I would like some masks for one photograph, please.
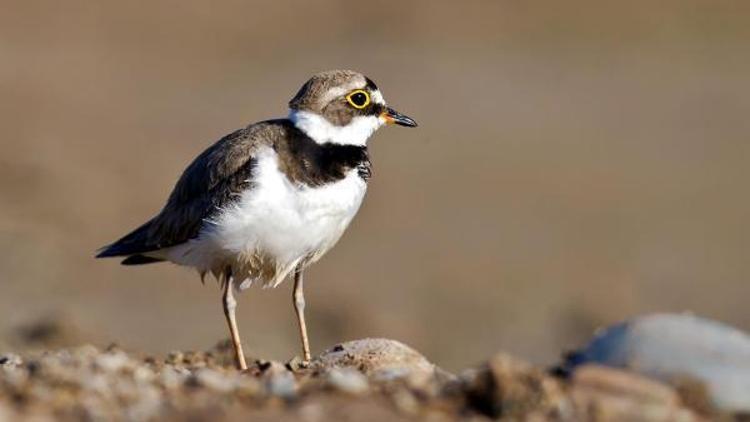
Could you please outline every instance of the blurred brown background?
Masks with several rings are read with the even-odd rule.
[[[133,228],[157,212],[183,168],[202,149],[226,133],[253,121],[286,115],[286,103],[312,72],[332,68],[361,69],[378,83],[391,104],[420,122],[418,130],[384,128],[371,143],[375,174],[361,213],[337,247],[307,274],[308,315],[315,352],[345,339],[384,336],[405,341],[448,369],[464,368],[501,348],[541,363],[553,362],[564,348],[578,345],[595,327],[639,313],[661,310],[689,310],[749,329],[750,217],[750,3],[745,1],[581,2],[536,1],[228,2],[5,1],[0,11],[0,346],[20,348],[17,329],[45,316],[63,319],[76,327],[76,339],[158,353],[176,349],[205,349],[227,334],[216,287],[212,282],[202,286],[193,272],[168,265],[121,268],[116,261],[95,261],[93,251]],[[299,351],[289,282],[274,290],[253,289],[240,296],[240,326],[250,354],[284,360]]]

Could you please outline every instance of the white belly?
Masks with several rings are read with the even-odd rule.
[[[293,183],[278,169],[276,152],[269,148],[258,153],[252,188],[243,193],[236,203],[219,213],[196,239],[173,248],[168,254],[169,259],[180,264],[196,267],[200,271],[222,272],[224,266],[230,265],[236,281],[246,280],[242,287],[246,287],[256,280],[275,287],[301,262],[308,263],[316,261],[335,244],[350,223],[359,208],[366,191],[366,182],[360,178],[356,169],[351,170],[342,180],[318,187],[310,187]]]

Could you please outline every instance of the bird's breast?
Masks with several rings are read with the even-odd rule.
[[[278,156],[273,150],[269,149],[260,153],[250,186],[233,206],[229,207],[218,217],[215,228],[216,232],[226,250],[238,253],[256,250],[284,259],[293,259],[327,250],[336,242],[358,211],[366,191],[366,183],[357,168],[349,169],[342,179],[315,186],[310,186],[290,180],[280,169]]]

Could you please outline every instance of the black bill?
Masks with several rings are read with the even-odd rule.
[[[381,115],[389,124],[395,124],[408,127],[418,127],[417,123],[411,118],[398,112],[392,108],[388,107]]]

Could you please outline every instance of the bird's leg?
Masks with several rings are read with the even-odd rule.
[[[228,323],[233,344],[235,352],[236,364],[239,370],[246,370],[247,367],[242,347],[235,316],[236,302],[233,293],[233,289],[231,275],[231,271],[227,271],[224,276],[223,290],[223,306],[225,315]]]
[[[308,365],[311,359],[310,349],[304,313],[305,303],[303,288],[303,269],[299,265],[295,270],[294,279],[293,302],[298,321],[303,351],[303,364]]]

